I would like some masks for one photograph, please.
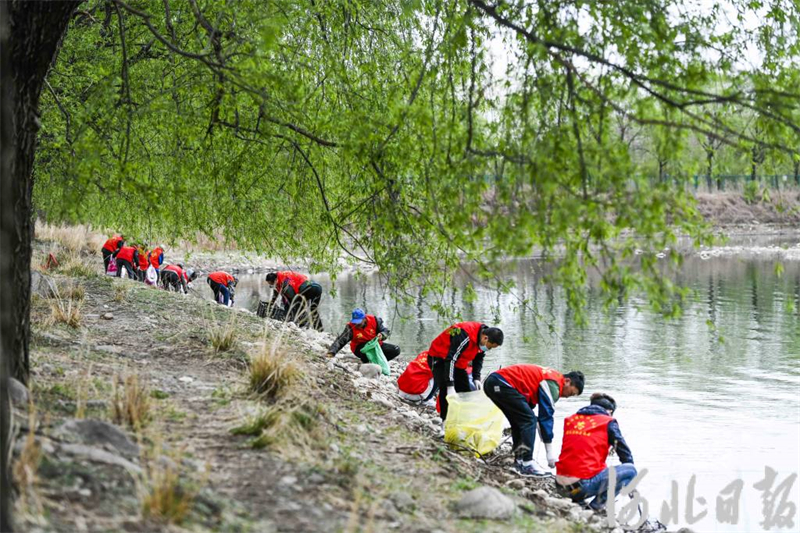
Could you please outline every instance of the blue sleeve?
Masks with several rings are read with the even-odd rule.
[[[554,422],[553,417],[555,409],[554,404],[547,381],[542,381],[539,386],[538,395],[538,421],[542,436],[543,443],[551,443],[553,439],[553,428]]]
[[[609,444],[614,447],[621,462],[621,463],[626,464],[626,463],[633,464],[634,462],[631,451],[622,435],[616,420],[612,420],[607,426],[608,438]]]

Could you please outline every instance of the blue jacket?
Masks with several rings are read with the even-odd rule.
[[[609,422],[607,429],[609,446],[614,447],[621,462],[633,464],[633,460],[632,453],[621,433],[617,421],[614,419]],[[607,411],[601,407],[596,405],[590,405],[580,409],[577,413],[583,415],[608,415]]]

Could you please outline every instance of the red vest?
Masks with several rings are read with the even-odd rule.
[[[120,249],[116,256],[117,260],[125,260],[129,262],[133,265],[134,263],[134,253],[136,253],[136,248],[129,246],[125,246]]]
[[[143,250],[139,252],[139,268],[142,270],[147,270],[149,264],[147,251]]]
[[[563,389],[565,380],[562,374],[552,369],[536,365],[526,364],[510,365],[495,371],[513,388],[522,394],[526,399],[530,406],[534,406],[538,404],[538,391],[541,382],[545,380],[557,381],[559,388],[559,396],[563,393]]]
[[[167,265],[164,269],[166,271],[170,271],[174,272],[178,274],[179,278],[182,278],[188,282],[188,278],[184,270],[179,267],[176,265],[169,264],[171,265]]]
[[[118,243],[124,239],[120,236],[114,236],[107,240],[103,246],[103,249],[107,250],[111,252],[115,252],[118,247]]]
[[[429,355],[436,358],[446,359],[450,350],[451,335],[459,333],[459,329],[465,331],[469,338],[468,344],[461,352],[456,362],[455,367],[461,369],[466,369],[479,352],[479,341],[478,336],[480,329],[483,324],[479,322],[463,322],[452,325],[433,340],[428,351]]]
[[[351,352],[355,353],[358,345],[365,343],[373,339],[377,336],[377,318],[373,315],[365,315],[366,324],[362,327],[357,327],[351,322],[348,323],[352,333],[352,339],[350,343]]]
[[[275,286],[275,291],[281,292],[283,288],[284,283],[288,283],[294,290],[296,294],[300,294],[300,287],[304,282],[308,280],[308,277],[299,273],[291,271],[278,271]]]
[[[154,268],[158,269],[161,263],[159,259],[163,252],[163,248],[158,247],[151,251],[149,257],[150,263]]]
[[[433,375],[431,370],[427,363],[428,351],[424,351],[408,364],[404,371],[398,378],[397,383],[399,390],[407,394],[421,394],[426,390]]]
[[[609,449],[607,426],[614,418],[604,415],[589,415],[575,414],[565,419],[563,441],[559,460],[556,464],[557,474],[582,479],[592,478],[606,468],[606,460]]]
[[[235,279],[232,276],[226,272],[220,271],[210,273],[207,277],[213,281],[219,284],[226,286]]]

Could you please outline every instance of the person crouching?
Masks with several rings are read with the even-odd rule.
[[[116,255],[117,273],[117,277],[122,277],[123,268],[125,269],[126,275],[129,279],[138,280],[138,275],[137,273],[139,261],[139,256],[136,248],[132,246],[124,246],[119,249]]]
[[[327,354],[329,357],[333,357],[340,351],[343,346],[349,342],[351,351],[364,363],[369,363],[368,357],[361,351],[365,344],[377,337],[387,361],[391,360],[400,355],[400,347],[383,341],[390,336],[390,331],[384,324],[382,319],[373,315],[367,315],[361,308],[357,308],[352,313],[351,320],[330,347]]]
[[[190,269],[184,270],[183,265],[179,263],[177,264],[170,264],[164,267],[159,275],[162,287],[166,290],[171,290],[178,292],[187,293],[188,289],[188,284],[197,278],[197,273]]]
[[[556,464],[556,489],[561,495],[570,498],[577,504],[594,496],[593,500],[589,505],[592,510],[599,510],[605,507],[608,494],[609,471],[605,461],[610,449],[615,449],[621,464],[614,466],[616,477],[614,492],[615,496],[636,477],[637,471],[633,463],[632,453],[622,435],[617,422],[613,417],[616,407],[616,402],[610,395],[595,392],[591,397],[589,406],[582,408],[575,414],[565,419],[563,443],[559,460]]]

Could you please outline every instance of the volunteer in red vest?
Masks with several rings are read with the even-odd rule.
[[[595,496],[589,507],[595,510],[600,510],[605,506],[608,493],[609,469],[605,464],[610,449],[615,449],[618,457],[622,464],[614,466],[616,475],[615,496],[636,477],[637,471],[633,463],[632,453],[622,435],[617,422],[613,417],[617,404],[611,396],[601,393],[594,393],[591,397],[590,404],[565,420],[564,427],[564,435],[560,457],[556,465],[556,487],[558,492],[576,502],[581,502]]]
[[[419,403],[424,403],[434,397],[437,392],[435,386],[432,372],[428,362],[429,357],[427,351],[423,351],[413,360],[409,363],[403,372],[397,379],[398,393],[401,398],[410,402]]]
[[[108,271],[108,266],[111,259],[118,250],[125,244],[123,235],[115,235],[106,241],[103,246],[101,251],[102,253],[105,271]]]
[[[145,277],[147,269],[150,265],[149,260],[149,254],[143,246],[139,246],[137,249],[138,257],[138,269],[139,281],[145,281]]]
[[[552,369],[530,364],[519,364],[502,368],[487,377],[483,389],[485,393],[503,413],[510,423],[512,432],[512,446],[515,456],[514,468],[518,474],[528,477],[550,475],[534,467],[533,454],[537,421],[544,443],[549,468],[554,468],[556,460],[551,448],[553,437],[553,417],[556,403],[559,398],[580,395],[584,387],[584,375],[580,372],[574,371],[564,375]],[[532,409],[538,405],[538,420]]]
[[[164,252],[163,247],[158,246],[152,250],[149,255],[149,261],[152,266],[156,269],[157,274],[159,273],[164,259]]]
[[[207,282],[213,291],[215,302],[224,304],[225,306],[232,305],[234,297],[234,286],[238,283],[238,279],[227,272],[221,271],[218,271],[207,274]],[[221,294],[223,298],[223,302],[219,302]]]
[[[457,392],[468,392],[472,390],[467,369],[471,364],[473,368],[472,378],[477,389],[481,388],[481,373],[485,352],[502,345],[504,336],[499,328],[487,326],[479,322],[463,322],[452,325],[434,339],[428,350],[435,384],[439,391],[440,414],[443,421],[446,419],[448,406],[446,397]]]
[[[129,279],[139,280],[137,272],[139,261],[138,253],[136,248],[132,246],[123,246],[118,251],[116,255],[117,273],[117,277],[121,277],[123,267],[126,271],[126,274]]]
[[[383,341],[390,336],[390,331],[384,324],[382,319],[373,315],[367,315],[361,308],[356,308],[352,313],[351,321],[347,324],[342,332],[332,344],[328,350],[327,356],[334,357],[349,341],[351,350],[364,364],[369,362],[366,355],[362,353],[361,348],[368,342],[377,337],[387,361],[396,358],[401,352],[398,346]]]
[[[322,286],[311,280],[304,274],[292,271],[269,272],[266,276],[267,283],[275,290],[269,303],[270,308],[280,294],[286,313],[286,321],[294,322],[303,327],[311,327],[322,332],[322,324],[318,309],[322,294]]]
[[[177,264],[169,264],[162,269],[159,275],[162,286],[166,291],[171,289],[177,292],[187,293],[187,284],[196,279],[197,275],[192,269],[184,270],[183,265],[179,263]]]

